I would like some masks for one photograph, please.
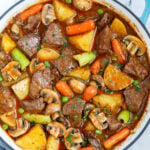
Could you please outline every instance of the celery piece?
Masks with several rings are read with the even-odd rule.
[[[12,51],[12,55],[13,59],[19,63],[21,67],[21,70],[24,70],[30,63],[29,59],[22,53],[24,52],[22,52],[17,48],[16,48]]]

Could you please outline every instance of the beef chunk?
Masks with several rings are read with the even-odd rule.
[[[89,143],[90,143],[90,145],[94,147],[94,150],[104,150],[99,139],[95,137],[93,133],[89,131],[84,131],[84,134],[86,138],[87,138]]]
[[[104,28],[105,26],[110,24],[113,18],[113,16],[106,12],[102,18],[98,23],[98,27],[100,30]]]
[[[30,88],[30,96],[34,98],[38,97],[39,95],[40,90],[44,88],[51,88],[52,86],[52,82],[53,84],[54,77],[51,73],[51,72],[50,68],[46,68],[46,69],[39,71],[38,71],[33,74],[31,83]]]
[[[135,113],[139,111],[140,108],[144,98],[147,96],[147,93],[145,89],[143,88],[139,89],[141,90],[137,89],[137,87],[130,87],[128,88],[124,91],[125,101],[128,107],[128,108],[131,112],[135,112]]]
[[[62,110],[63,114],[69,116],[69,118],[70,122],[73,127],[80,127],[82,124],[82,117],[81,119],[82,115],[82,112],[84,108],[85,104],[85,101],[79,98],[75,98],[69,101],[69,102],[64,105]]]
[[[115,117],[111,115],[110,117],[109,115],[107,119],[109,120],[107,120],[110,132],[111,131],[115,131],[116,133],[116,130],[120,129],[122,125],[121,123],[117,121]]]
[[[24,110],[30,113],[41,113],[44,108],[45,108],[45,104],[43,98],[38,98],[40,99],[32,100],[25,100],[21,102],[21,106],[25,109]]]
[[[72,51],[70,47],[66,47],[62,52],[61,57],[59,59],[52,61],[52,64],[57,68],[60,73],[60,74],[65,75],[71,70],[77,67],[78,66],[77,62],[73,59],[71,54],[75,53],[73,52]]]
[[[27,24],[23,27],[24,29],[29,31],[33,31],[36,27],[41,21],[41,13],[39,13],[33,16],[30,16],[27,21]]]
[[[111,43],[112,33],[109,27],[107,25],[99,34],[97,40],[97,44],[96,42],[97,46],[97,49],[99,54],[103,54],[109,52],[111,49]]]
[[[11,88],[5,87],[7,88],[0,88],[0,114],[5,113],[14,109],[15,109],[16,105],[16,99],[14,95],[10,89]]]
[[[64,38],[59,24],[57,23],[51,23],[48,28],[46,32],[45,33],[43,40],[43,43],[46,43],[50,45],[56,45],[61,46],[65,43],[67,42],[65,38]]]
[[[18,43],[17,43],[19,48],[30,58],[33,58],[31,57],[37,53],[37,48],[40,43],[40,37],[38,35],[31,33],[28,34],[24,36],[19,40],[18,39]]]
[[[146,67],[144,67],[136,57],[131,57],[129,61],[125,66],[124,68],[124,72],[135,76],[138,77],[143,80],[147,77],[145,76],[148,76],[148,69],[147,71]]]
[[[0,69],[1,69],[7,65],[12,59],[11,59],[10,55],[6,54],[5,52],[1,51],[0,54]]]

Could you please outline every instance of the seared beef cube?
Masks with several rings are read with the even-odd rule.
[[[0,114],[5,113],[9,111],[11,111],[15,109],[16,107],[16,100],[15,96],[12,92],[10,88],[6,87],[7,88],[0,88]]]
[[[0,69],[1,69],[7,65],[12,59],[11,59],[10,55],[6,54],[5,52],[1,51],[0,54]]]
[[[84,134],[84,136],[89,140],[87,141],[91,144],[90,145],[94,147],[94,150],[104,150],[104,149],[99,139],[95,137],[94,133],[90,131],[86,131],[85,129]]]
[[[113,16],[108,13],[105,13],[101,20],[98,22],[98,27],[100,30],[104,28],[105,26],[110,24],[113,18]]]
[[[65,43],[67,42],[62,33],[60,26],[60,24],[56,23],[51,23],[48,28],[46,32],[45,33],[43,40],[43,43],[46,43],[50,45],[56,45],[61,46]]]
[[[45,104],[43,98],[38,98],[40,99],[32,100],[27,100],[21,101],[21,105],[24,109],[26,111],[30,113],[41,113],[44,108],[45,108]]]
[[[50,68],[46,68],[46,69],[39,71],[38,71],[33,74],[31,83],[30,88],[30,96],[34,98],[38,97],[40,92],[43,88],[51,88],[52,86],[52,82],[53,84],[54,77],[51,73],[51,72]]]
[[[69,116],[69,118],[70,122],[73,127],[81,127],[82,125],[82,112],[84,108],[85,104],[85,101],[79,98],[75,98],[69,101],[69,102],[64,105],[62,110],[63,114]]]
[[[134,113],[138,112],[144,99],[147,95],[147,93],[145,89],[144,88],[140,88],[140,89],[137,87],[130,87],[128,88],[124,91],[125,101],[128,107],[128,109],[132,112],[136,112]]]
[[[96,42],[97,46],[97,49],[99,54],[103,54],[109,52],[111,49],[111,43],[112,33],[109,27],[107,25],[99,34],[97,40],[97,44]]]
[[[19,40],[18,39],[18,43],[17,43],[19,48],[30,58],[33,58],[31,57],[37,53],[37,49],[40,43],[40,36],[39,36],[35,34],[31,33],[29,34],[28,34],[24,36]]]
[[[27,21],[27,24],[23,27],[24,29],[32,32],[41,21],[41,13],[39,13],[35,15],[29,17]]]
[[[144,80],[148,75],[148,69],[147,71],[146,67],[144,67],[136,57],[131,57],[128,63],[125,65],[124,70],[125,73],[133,75],[140,78],[140,79]]]
[[[61,57],[59,59],[52,61],[52,64],[57,68],[60,73],[60,74],[65,75],[71,70],[77,67],[78,66],[77,62],[73,59],[72,54],[74,54],[74,53],[71,48],[66,47],[62,52]]]

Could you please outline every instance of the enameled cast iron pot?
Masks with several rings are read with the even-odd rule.
[[[145,43],[147,45],[149,60],[150,63],[150,35],[144,26],[139,20],[131,11],[126,8],[121,4],[115,0],[94,0],[95,2],[106,5],[108,7],[120,15],[128,21],[130,25],[134,28],[137,33]],[[128,149],[132,144],[136,142],[148,125],[148,124],[150,121],[150,94],[149,97],[148,104],[146,108],[146,109],[142,118],[135,129],[134,134],[132,134],[120,145],[116,147],[116,150],[121,150]],[[19,13],[30,6],[34,4],[38,3],[43,0],[20,0],[14,4],[9,8],[7,8],[4,14],[1,14],[0,19],[0,32],[6,27],[10,19],[13,17],[18,13]],[[6,133],[0,126],[0,137],[12,148],[16,150],[21,150],[15,143]]]

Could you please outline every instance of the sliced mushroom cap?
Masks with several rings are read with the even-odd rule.
[[[64,136],[65,143],[65,147],[66,146],[68,150],[79,150],[80,148],[80,143],[84,142],[83,141],[83,139],[79,130],[73,128],[69,128],[66,132]]]
[[[84,91],[86,87],[86,85],[82,82],[76,79],[71,79],[69,82],[69,84],[71,88],[74,92],[78,94],[82,94]]]
[[[95,108],[90,114],[89,117],[91,120],[93,124],[97,129],[102,130],[106,129],[108,126],[107,119],[104,113],[100,111],[100,109],[99,108]]]
[[[21,74],[20,70],[19,72],[20,64],[18,62],[14,61],[13,61],[9,63],[1,70],[3,78],[5,78],[3,79],[7,81],[16,80]]]
[[[17,24],[13,24],[11,27],[11,31],[17,35],[19,35],[20,31],[20,29],[18,25]]]
[[[65,132],[66,132],[66,128],[65,127],[62,123],[56,122],[52,122],[48,124],[47,127],[47,131],[56,138],[64,136]]]
[[[145,54],[146,50],[146,47],[144,43],[138,38],[134,36],[130,35],[127,36],[123,39],[125,40],[123,40],[127,47],[127,49],[132,56],[136,54],[137,52],[137,56],[141,56]]]
[[[53,103],[61,104],[60,99],[58,93],[50,89],[45,89],[41,90],[40,94],[44,99],[44,101],[48,103],[48,104]]]
[[[30,127],[30,123],[28,121],[24,120],[21,118],[20,118],[16,120],[16,128],[9,129],[8,132],[9,135],[15,138],[20,136],[24,134],[28,131]]]
[[[84,115],[87,116],[88,116],[90,112],[94,109],[95,109],[95,105],[88,103],[85,105],[84,111]]]
[[[39,63],[37,58],[33,58],[31,62],[29,67],[30,71],[31,75],[32,74],[38,70],[44,70],[45,68],[45,67],[44,63]]]
[[[44,25],[48,25],[56,19],[55,12],[54,11],[54,7],[50,4],[45,4],[42,10],[42,21]]]
[[[52,120],[56,120],[60,117],[60,113],[58,112],[56,112],[52,114]]]
[[[92,75],[91,78],[93,80],[100,84],[103,91],[105,88],[105,83],[103,77],[99,75]]]
[[[47,115],[52,115],[57,112],[61,111],[61,105],[60,104],[50,103],[52,104],[48,104],[46,108],[45,113]]]
[[[92,8],[92,2],[94,1],[90,0],[73,0],[73,4],[75,8],[81,11],[86,11]]]

